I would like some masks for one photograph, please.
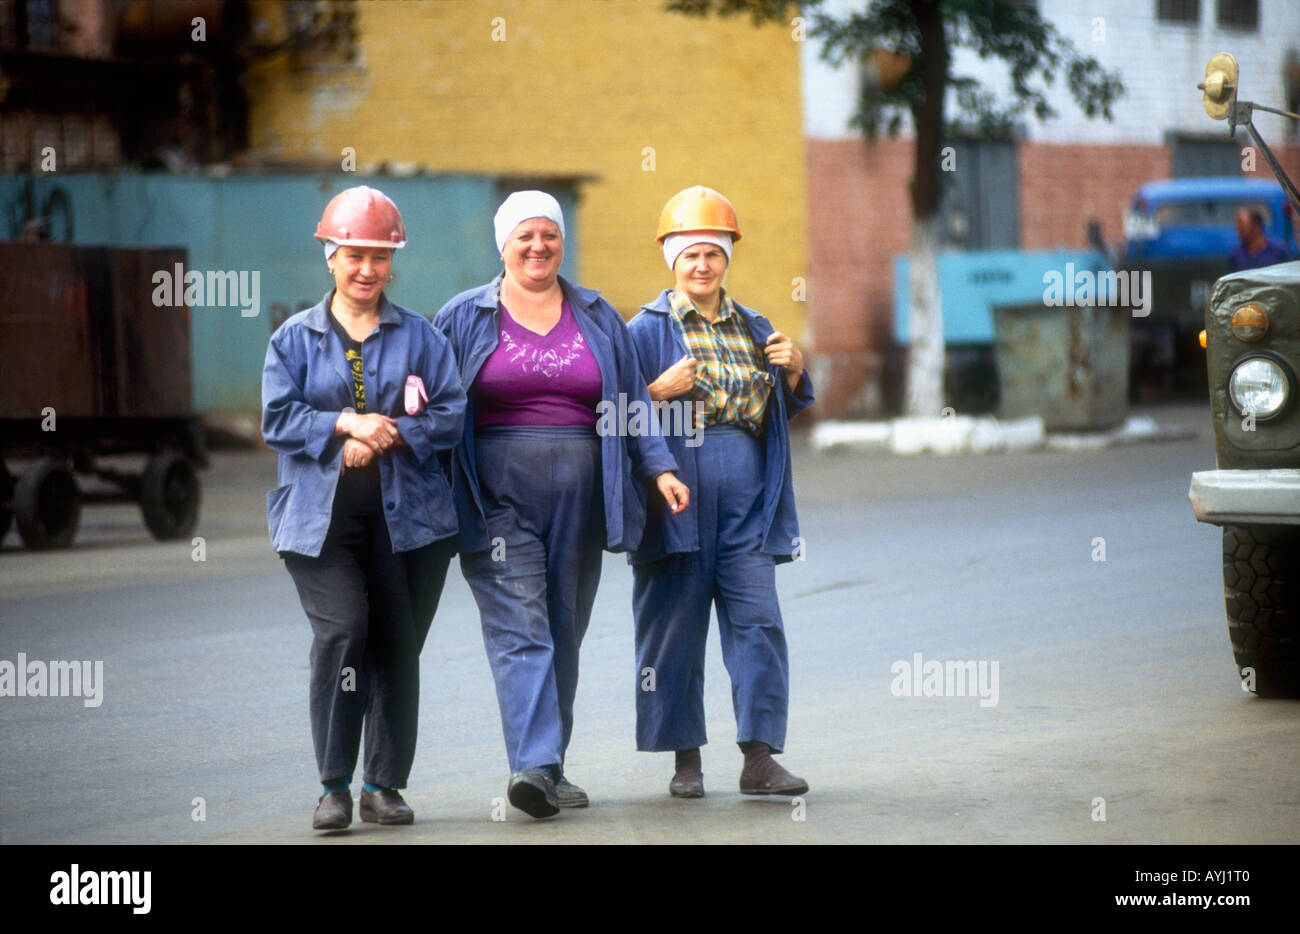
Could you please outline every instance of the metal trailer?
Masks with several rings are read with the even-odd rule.
[[[189,311],[176,287],[163,305],[155,303],[154,275],[185,265],[186,251],[179,247],[139,248],[69,246],[64,244],[0,242],[0,463],[0,542],[15,519],[23,543],[35,549],[68,547],[75,537],[83,503],[138,502],[148,530],[159,540],[187,537],[197,524],[200,501],[198,469],[208,464],[200,420],[192,413]],[[144,455],[143,467],[138,473],[102,466],[98,459],[118,455]],[[112,489],[100,492],[82,492],[77,475],[93,475]],[[35,463],[15,478],[5,461],[35,457]]]

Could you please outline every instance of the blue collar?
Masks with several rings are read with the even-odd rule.
[[[324,295],[320,302],[309,310],[304,319],[304,325],[310,329],[319,333],[324,333],[330,329],[329,318],[329,309],[336,289],[332,289]],[[401,318],[396,306],[388,299],[386,295],[381,293],[379,308],[379,326],[401,324]]]

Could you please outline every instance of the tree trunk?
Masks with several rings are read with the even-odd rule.
[[[944,345],[941,300],[938,279],[940,161],[944,116],[944,102],[948,80],[949,50],[938,0],[908,0],[920,35],[923,92],[911,108],[915,130],[915,159],[912,186],[913,229],[909,277],[909,315],[911,344],[909,349],[905,391],[905,415],[939,417],[943,404]]]
[[[910,308],[909,313],[911,343],[908,355],[904,408],[905,415],[939,417],[944,403],[943,393],[944,351],[941,298],[938,282],[938,256],[940,220],[936,214],[926,218],[914,218],[911,246],[909,277]]]

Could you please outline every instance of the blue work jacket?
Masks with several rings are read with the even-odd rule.
[[[678,469],[661,435],[628,435],[621,431],[601,432],[602,480],[606,530],[605,549],[616,552],[632,550],[642,537],[646,512],[646,482],[664,472]],[[648,409],[650,402],[626,325],[618,312],[595,291],[576,286],[559,276],[559,282],[585,342],[591,348],[601,374],[601,401],[617,409],[621,393],[628,404],[637,399]],[[459,365],[461,383],[468,392],[489,355],[498,347],[500,331],[499,299],[502,274],[491,282],[456,295],[437,314],[433,324],[448,337]],[[462,552],[486,551],[489,542],[475,460],[474,399],[470,392],[463,436],[452,460],[453,493],[460,529],[459,542]]]
[[[795,391],[791,393],[782,368],[770,364],[766,367],[777,383],[769,398],[763,437],[765,460],[763,483],[764,532],[761,552],[775,556],[778,563],[793,560],[799,534],[793,489],[788,421],[814,401],[813,387],[806,369]],[[644,381],[648,384],[689,353],[670,313],[670,290],[665,290],[628,323]],[[646,528],[641,544],[628,558],[633,564],[658,560],[670,554],[696,551],[700,549],[696,504],[674,516],[657,501],[648,512]],[[686,446],[685,435],[669,435],[666,439],[670,451],[680,466],[678,478],[693,491],[699,488],[696,448]],[[760,349],[774,330],[768,319],[732,300]]]
[[[405,446],[400,445],[378,458],[383,509],[394,552],[408,551],[456,534],[457,526],[449,484],[438,454],[454,447],[462,433],[466,402],[448,342],[426,319],[381,297],[379,325],[363,342],[366,411],[394,417]],[[334,434],[340,412],[353,406],[353,385],[342,341],[328,322],[333,289],[320,303],[289,318],[271,336],[263,372],[263,437],[278,454],[278,487],[267,495],[267,515],[271,542],[277,551],[319,556],[329,527],[335,493],[342,468],[345,436]],[[408,374],[421,377],[429,398],[422,413],[412,416],[405,414],[405,385]]]

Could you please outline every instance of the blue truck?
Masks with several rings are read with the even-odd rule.
[[[1148,317],[1133,320],[1132,375],[1134,388],[1155,383],[1171,388],[1205,385],[1205,366],[1198,340],[1213,282],[1229,272],[1228,255],[1239,243],[1234,221],[1240,208],[1260,211],[1265,235],[1284,244],[1292,260],[1298,257],[1293,215],[1282,187],[1275,181],[1240,177],[1202,177],[1155,181],[1142,185],[1135,193],[1125,217],[1125,251],[1117,265],[1127,270],[1149,272],[1153,299]]]

